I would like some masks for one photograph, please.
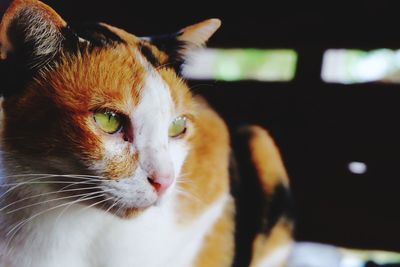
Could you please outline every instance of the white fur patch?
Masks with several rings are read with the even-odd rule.
[[[153,204],[157,201],[157,196],[153,188],[148,181],[148,177],[155,173],[162,176],[170,176],[174,178],[174,182],[167,191],[167,196],[171,193],[175,185],[176,177],[179,175],[188,151],[187,146],[184,141],[171,139],[168,135],[168,129],[174,118],[181,114],[174,114],[174,104],[171,97],[169,88],[157,72],[154,71],[150,65],[144,65],[148,68],[144,86],[141,91],[139,104],[133,110],[130,116],[133,130],[133,147],[130,148],[131,152],[137,152],[139,156],[139,163],[137,168],[131,176],[122,179],[118,182],[104,183],[105,188],[112,188],[117,190],[114,196],[121,199],[120,203],[127,207],[143,208]],[[122,142],[118,143],[115,139],[105,141],[106,156],[103,161],[104,166],[108,159],[112,158],[120,153],[124,149],[126,149],[127,142]]]
[[[81,212],[82,207],[78,206],[73,207],[63,214],[61,220],[56,221],[60,211],[52,212],[31,223],[32,231],[23,236],[23,242],[20,247],[15,247],[9,258],[1,258],[1,263],[8,259],[12,264],[0,267],[72,267],[96,267],[100,266],[109,267],[123,267],[142,266],[161,267],[168,266],[181,267],[190,266],[202,245],[203,238],[213,225],[221,214],[229,197],[227,194],[222,196],[191,224],[186,226],[180,226],[177,222],[178,215],[173,201],[160,207],[152,207],[136,218],[129,220],[124,220],[95,209],[91,209]]]

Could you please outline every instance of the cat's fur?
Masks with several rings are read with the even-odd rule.
[[[282,215],[280,207],[285,202],[288,182],[279,154],[267,132],[257,127],[243,129],[234,145],[238,149],[231,153],[229,131],[222,120],[202,99],[193,96],[179,74],[188,51],[204,44],[220,25],[219,20],[211,19],[185,28],[174,35],[150,38],[139,38],[124,31],[105,24],[96,24],[79,27],[71,27],[51,8],[37,0],[14,0],[4,15],[0,27],[0,90],[3,97],[1,123],[1,152],[0,267],[58,267],[209,266],[280,266],[289,251],[291,243],[290,224]],[[115,134],[104,133],[97,126],[92,113],[104,109],[115,111],[124,117],[123,128]],[[175,117],[185,115],[188,122],[186,133],[177,138],[168,138],[168,127]],[[245,207],[258,210],[252,229],[248,229]],[[241,191],[248,183],[258,197],[256,202],[249,202]],[[153,181],[165,183],[166,193],[159,193]],[[234,188],[231,181],[234,173],[240,175],[239,186]],[[240,164],[235,168],[234,153]]]

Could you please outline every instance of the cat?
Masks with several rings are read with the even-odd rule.
[[[141,38],[104,23],[70,26],[49,6],[37,0],[14,0],[6,10],[0,26],[0,93],[4,96],[1,104],[0,189],[0,267],[74,267],[241,266],[283,266],[292,244],[290,216],[286,213],[289,182],[278,151],[268,133],[260,127],[249,126],[232,135],[224,122],[202,97],[193,95],[180,73],[190,51],[204,45],[220,26],[219,19],[210,19],[187,27],[171,35]]]

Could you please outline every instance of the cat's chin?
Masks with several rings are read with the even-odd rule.
[[[123,219],[129,219],[134,218],[140,215],[146,208],[127,208],[119,214],[115,214],[119,217]]]
[[[135,207],[134,205],[130,206],[125,204],[124,208],[116,206],[111,209],[111,210],[106,208],[104,209],[108,212],[113,215],[123,219],[129,219],[137,217],[139,215],[150,208],[156,206],[160,205],[160,201],[159,199],[151,203],[146,204],[148,205],[143,205],[139,207]]]
[[[157,207],[161,206],[167,201],[168,197],[164,196],[161,196],[153,203],[146,205],[148,206],[136,207],[126,207],[122,209],[117,207],[116,206],[116,211],[110,211],[110,213],[111,213],[118,217],[125,219],[129,219],[134,218],[138,216],[145,211],[153,207]]]
[[[147,206],[149,207],[139,208],[133,208],[135,207],[129,208],[125,208],[117,213],[112,213],[115,215],[123,219],[129,219],[134,218],[138,216],[146,210],[154,206],[154,204],[152,205]]]

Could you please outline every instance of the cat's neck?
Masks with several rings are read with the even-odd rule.
[[[154,206],[146,210],[134,219],[122,219],[95,208],[89,208],[79,205],[74,205],[70,207],[60,215],[60,210],[48,212],[30,221],[23,231],[18,232],[16,236],[16,242],[11,251],[2,251],[15,261],[14,266],[28,266],[22,261],[29,258],[33,263],[33,267],[39,267],[55,266],[64,267],[73,266],[77,267],[86,266],[113,266],[117,267],[130,266],[166,266],[165,263],[169,262],[175,266],[186,266],[195,256],[200,248],[204,235],[220,215],[229,198],[227,194],[220,198],[194,221],[190,224],[181,224],[180,211],[176,209],[176,198],[173,198],[159,206]],[[58,261],[53,261],[52,256]]]

